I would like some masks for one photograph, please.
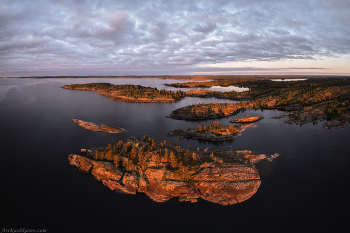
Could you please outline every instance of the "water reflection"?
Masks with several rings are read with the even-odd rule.
[[[208,89],[211,91],[217,91],[224,92],[231,91],[240,92],[249,91],[249,88],[234,86],[223,87],[221,86],[212,86],[212,87]]]
[[[300,79],[270,79],[271,81],[275,81],[279,82],[284,81],[303,81],[308,80],[306,78],[302,78]]]

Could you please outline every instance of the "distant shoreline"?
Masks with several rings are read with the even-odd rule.
[[[201,80],[224,79],[237,78],[253,77],[260,78],[286,78],[290,79],[305,78],[350,78],[350,76],[346,75],[342,76],[343,75],[155,75],[143,76],[123,75],[121,76],[38,76],[16,77],[0,77],[1,78],[24,78],[41,79],[45,79],[49,78],[53,79],[74,78],[118,78],[122,79],[135,78],[153,78],[169,80],[192,80],[196,81]]]

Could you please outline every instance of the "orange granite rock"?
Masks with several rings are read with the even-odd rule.
[[[92,122],[84,121],[77,119],[71,119],[72,121],[73,122],[86,129],[93,131],[103,132],[110,133],[118,133],[127,132],[125,129],[121,128],[116,128],[108,126],[101,124],[97,124]]]
[[[237,119],[230,122],[235,123],[249,123],[258,121],[264,118],[261,116],[250,116],[252,117],[248,117]]]
[[[144,193],[156,202],[163,202],[178,196],[180,202],[185,201],[195,202],[200,198],[223,205],[233,204],[246,200],[256,192],[260,184],[259,175],[256,169],[248,165],[240,164],[206,163],[202,164],[198,172],[192,175],[191,179],[197,183],[190,184],[177,179],[175,173],[161,168],[149,167],[141,174],[134,172],[123,172],[114,167],[112,163],[102,161],[98,161],[77,155],[70,155],[68,157],[70,164],[76,167],[81,171],[92,175],[112,190],[127,194],[136,194],[136,192]]]

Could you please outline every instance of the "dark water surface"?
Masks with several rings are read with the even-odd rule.
[[[258,127],[247,129],[242,136],[232,141],[223,143],[212,143],[189,140],[179,140],[166,138],[166,133],[171,130],[198,126],[198,122],[182,121],[165,118],[172,110],[194,103],[231,102],[227,100],[190,98],[173,103],[128,103],[114,101],[89,91],[76,91],[64,90],[59,87],[65,84],[75,83],[100,82],[104,81],[116,84],[137,84],[156,87],[160,89],[174,89],[161,85],[175,80],[140,79],[16,79],[0,78],[0,155],[1,213],[0,228],[45,228],[49,232],[249,232],[316,232],[320,231],[342,232],[342,227],[347,226],[350,190],[348,178],[350,173],[350,127],[333,131],[322,128],[322,124],[298,126],[280,124],[281,120],[266,119],[282,113],[277,111],[258,111],[241,113],[236,116],[217,120],[226,125],[229,121],[246,114],[266,116],[263,120],[257,123]],[[234,148],[247,149],[257,153],[273,154],[277,152],[281,155],[272,162],[264,161],[257,165],[262,183],[256,194],[244,202],[230,206],[222,206],[199,199],[197,203],[180,203],[175,199],[162,203],[156,203],[142,193],[135,196],[115,193],[91,176],[82,174],[67,162],[68,155],[72,153],[79,154],[81,148],[106,145],[132,136],[141,137],[146,134],[158,141],[178,142],[182,146],[192,145],[196,148]],[[71,122],[71,118],[75,118],[127,129],[129,134],[110,134],[88,131]],[[212,120],[199,122],[208,125]]]

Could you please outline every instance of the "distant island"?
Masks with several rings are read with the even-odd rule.
[[[110,133],[121,133],[126,132],[128,131],[122,128],[116,128],[108,126],[102,124],[98,124],[91,122],[81,120],[72,118],[74,119],[71,119],[73,123],[75,123],[84,128],[89,130],[94,131]]]
[[[180,148],[177,143],[168,145],[166,141],[159,143],[148,137],[142,138],[120,141],[115,144],[109,144],[105,149],[90,150],[82,149],[81,155],[72,154],[68,157],[70,164],[76,167],[82,172],[90,174],[114,191],[129,194],[144,193],[156,202],[163,202],[175,197],[182,201],[196,202],[198,198],[223,205],[229,205],[244,201],[248,199],[255,194],[261,183],[259,175],[253,164],[263,159],[273,160],[278,154],[269,156],[263,155],[255,155],[249,150],[232,150],[196,151]]]

